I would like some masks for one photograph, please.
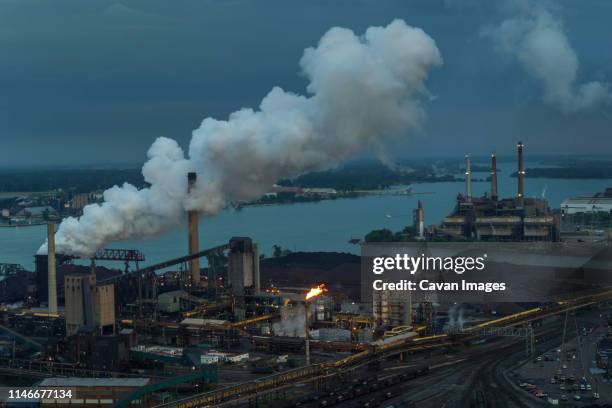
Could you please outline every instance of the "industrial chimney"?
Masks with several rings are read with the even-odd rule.
[[[57,314],[57,289],[56,266],[55,239],[55,225],[52,223],[47,224],[48,240],[47,260],[48,270],[48,310],[49,314]]]
[[[422,240],[423,239],[425,238],[424,233],[424,211],[422,203],[419,199],[418,202],[417,210],[418,230],[418,238]]]
[[[193,255],[199,252],[199,236],[198,225],[199,219],[197,210],[190,210],[188,213],[188,237],[189,255]],[[200,284],[200,262],[199,258],[190,259],[190,277],[194,288],[199,288]],[[195,172],[188,172],[188,193],[191,194],[192,190],[195,186],[197,176]]]
[[[469,155],[465,155],[466,165],[466,169],[465,173],[466,179],[466,201],[469,203],[473,202],[472,201],[472,193],[471,172],[471,164]]]
[[[260,265],[260,253],[259,248],[257,243],[253,243],[253,261],[254,283],[254,288],[255,294],[259,294],[261,291]]]
[[[493,201],[497,201],[498,199],[497,173],[496,158],[496,157],[495,153],[491,153],[491,198]]]
[[[524,207],[524,181],[525,173],[523,155],[523,151],[524,145],[520,140],[517,145],[518,159],[518,172],[517,176],[518,180],[517,207]]]

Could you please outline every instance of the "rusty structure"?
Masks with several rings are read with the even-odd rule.
[[[189,255],[193,255],[199,252],[199,229],[198,225],[199,221],[199,215],[197,210],[190,210],[188,213],[188,245]],[[190,264],[189,268],[190,272],[191,282],[194,288],[200,288],[200,262],[199,257],[195,257],[190,260]],[[195,172],[190,172],[188,175],[188,193],[191,194],[196,185],[197,176]]]
[[[547,201],[542,198],[525,197],[524,188],[525,171],[523,153],[525,145],[521,142],[517,142],[518,165],[517,174],[517,196],[511,198],[499,199],[497,181],[497,163],[495,154],[491,154],[491,193],[482,197],[472,197],[470,157],[466,155],[466,192],[465,196],[459,193],[454,211],[444,219],[437,233],[453,239],[468,240],[505,241],[559,241],[560,220],[558,215],[552,213]]]

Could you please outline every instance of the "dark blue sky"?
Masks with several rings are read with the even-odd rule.
[[[459,0],[207,0],[173,2],[159,0],[125,1],[78,0],[68,1],[0,0],[0,165],[46,165],[142,162],[149,144],[158,136],[173,137],[186,147],[192,132],[207,115],[222,118],[239,107],[256,106],[273,85],[304,94],[305,80],[299,76],[298,62],[304,48],[313,45],[332,26],[345,26],[361,33],[370,25],[385,25],[395,18],[402,18],[409,24],[423,28],[436,41],[444,59],[444,67],[434,70],[427,86],[434,97],[426,106],[428,114],[420,133],[407,136],[401,144],[390,148],[399,155],[456,155],[468,151],[476,154],[496,150],[501,154],[512,150],[515,141],[521,138],[534,153],[608,153],[612,151],[612,113],[604,108],[565,115],[541,100],[541,86],[514,61],[499,54],[488,39],[481,35],[483,28],[504,19],[503,2]],[[612,2],[602,0],[558,1],[556,9],[568,39],[580,61],[578,80],[610,82],[612,75],[611,33]]]

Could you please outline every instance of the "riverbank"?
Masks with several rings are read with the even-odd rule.
[[[5,223],[0,223],[0,228],[14,228],[27,227],[31,227],[43,225],[45,225],[48,223],[45,221],[36,221],[38,222],[26,223],[11,223],[13,224]]]
[[[270,257],[273,253],[275,244],[293,251],[315,251],[359,253],[360,247],[349,242],[350,238],[362,238],[372,230],[385,228],[396,232],[413,223],[413,211],[420,199],[424,208],[426,225],[437,224],[455,207],[457,193],[465,190],[462,182],[411,184],[413,195],[367,195],[352,199],[341,199],[279,205],[248,206],[238,210],[229,207],[213,217],[200,217],[200,248],[207,248],[227,243],[232,236],[248,236],[258,243],[262,253]],[[33,270],[35,253],[46,238],[46,228],[42,225],[26,228],[0,228],[0,262],[21,264],[29,270]],[[569,197],[590,194],[603,190],[612,184],[612,179],[590,180],[538,179],[528,179],[525,185],[526,196],[547,198],[552,208],[559,208],[562,201]],[[187,233],[186,224],[182,224],[162,235],[146,239],[137,239],[106,244],[111,248],[131,248],[141,250],[146,256],[145,266],[187,254]],[[515,169],[515,163],[501,163],[502,172],[498,175],[499,193],[500,197],[513,197],[516,193],[516,180],[509,176]],[[490,183],[473,183],[473,196],[481,196],[490,190]],[[487,177],[482,172],[474,177]]]

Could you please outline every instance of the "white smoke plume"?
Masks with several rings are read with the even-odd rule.
[[[565,113],[570,113],[590,110],[612,102],[609,84],[595,81],[579,84],[577,80],[579,65],[578,58],[567,37],[561,19],[548,7],[546,2],[522,1],[513,1],[510,8],[515,11],[513,17],[506,19],[496,26],[485,29],[483,33],[491,38],[499,50],[517,60],[528,74],[541,83],[543,90],[542,98],[544,102],[559,109]]]
[[[278,336],[299,337],[305,337],[306,330],[305,329],[305,312],[303,307],[299,306],[295,308],[290,308],[284,305],[281,309],[281,321],[274,323],[272,328],[274,335]],[[310,308],[309,314],[312,313],[312,308]]]
[[[453,304],[448,311],[448,317],[447,330],[450,332],[455,332],[462,331],[464,328],[465,322],[463,309],[461,305]]]
[[[185,210],[196,209],[211,216],[231,202],[250,200],[262,196],[278,179],[293,177],[311,171],[328,169],[366,149],[380,149],[384,142],[418,127],[424,114],[421,102],[428,94],[424,84],[431,69],[442,64],[441,55],[433,39],[420,29],[409,26],[402,20],[396,20],[385,27],[369,27],[362,37],[347,28],[331,28],[320,40],[317,46],[305,50],[300,62],[301,71],[309,81],[306,97],[275,87],[262,100],[258,110],[245,108],[230,114],[227,120],[208,118],[194,131],[187,157],[175,141],[167,138],[158,138],[149,149],[148,160],[141,171],[150,188],[138,189],[128,184],[105,191],[103,205],[88,205],[79,219],[69,218],[62,222],[56,235],[57,252],[89,257],[99,248],[112,241],[139,238],[162,233],[183,221]],[[186,174],[194,170],[199,177],[192,195],[187,195]],[[46,253],[46,243],[38,252]]]

